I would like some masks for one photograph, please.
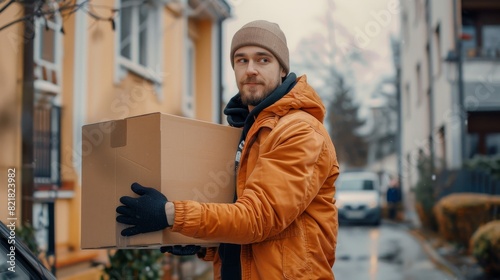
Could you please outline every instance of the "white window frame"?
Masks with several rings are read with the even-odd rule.
[[[37,78],[34,82],[35,92],[45,92],[55,94],[55,102],[60,104],[61,99],[62,64],[63,49],[61,27],[62,29],[62,19],[58,9],[59,7],[56,1],[51,1],[49,4],[54,11],[54,18],[55,22],[47,20],[39,17],[35,19],[35,33],[42,28],[48,28],[54,31],[54,62],[48,61],[43,59],[40,50],[42,42],[42,34],[36,34],[34,38],[34,55],[33,59],[36,64],[34,71]],[[57,84],[42,79],[43,68],[49,71],[47,75],[55,75],[56,77]]]
[[[185,59],[185,79],[184,77],[185,85],[185,91],[182,97],[182,107],[183,115],[190,118],[195,118],[196,106],[196,52],[195,45],[192,39],[187,35],[185,42],[186,46]]]
[[[162,92],[163,76],[163,64],[163,38],[162,34],[163,26],[163,21],[162,4],[160,0],[150,0],[150,4],[155,6],[149,10],[147,19],[148,29],[147,58],[146,66],[139,63],[139,32],[138,28],[139,20],[139,8],[142,2],[140,1],[133,1],[138,5],[133,5],[131,33],[131,59],[121,56],[121,23],[120,12],[117,16],[115,39],[115,83],[117,84],[121,82],[128,72],[132,72],[150,81],[154,84],[157,96],[160,97]],[[117,0],[117,9],[120,10],[122,2],[121,0]]]

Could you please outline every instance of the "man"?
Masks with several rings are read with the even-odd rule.
[[[235,200],[234,204],[201,203],[193,201],[169,201],[155,189],[143,187],[136,183],[131,186],[139,198],[123,197],[119,200],[125,205],[117,207],[117,221],[134,226],[124,230],[121,234],[127,236],[172,227],[173,231],[189,236],[223,243],[217,248],[210,248],[202,252],[206,260],[214,260],[215,279],[333,279],[332,267],[334,262],[338,227],[337,212],[334,199],[335,189],[334,183],[339,173],[339,169],[334,147],[322,122],[325,115],[325,109],[319,97],[307,83],[305,76],[297,78],[294,73],[289,73],[289,53],[285,36],[277,24],[264,21],[254,21],[243,26],[233,37],[230,57],[239,91],[230,101],[225,110],[230,125],[244,128],[236,158],[237,174]],[[182,248],[176,251],[182,253]]]
[[[388,204],[388,208],[389,212],[388,213],[389,219],[393,220],[397,220],[398,209],[400,205],[402,198],[401,190],[399,184],[399,179],[395,178],[391,180],[389,184],[389,188],[387,189],[386,198]]]

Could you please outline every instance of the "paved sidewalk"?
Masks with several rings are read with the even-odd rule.
[[[444,240],[436,233],[425,230],[415,226],[408,222],[396,223],[407,229],[422,245],[425,251],[436,265],[451,275],[457,280],[500,280],[500,278],[496,278],[486,275],[481,267],[477,264],[476,260],[463,249],[459,249]]]

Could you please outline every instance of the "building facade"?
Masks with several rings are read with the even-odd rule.
[[[464,162],[477,155],[486,155],[491,156],[500,154],[500,126],[495,124],[500,118],[500,2],[492,0],[447,0],[443,1],[425,0],[403,1],[401,2],[401,98],[402,142],[401,157],[403,185],[407,191],[418,181],[417,163],[420,157],[430,157],[435,174],[443,170],[456,170],[462,168]]]
[[[17,181],[17,215],[21,221],[23,200],[21,194],[28,181],[33,180],[31,222],[40,229],[37,236],[44,247],[54,247],[56,259],[54,264],[59,271],[81,262],[99,258],[99,252],[80,251],[80,211],[82,125],[154,112],[167,113],[217,123],[221,123],[222,99],[221,72],[222,22],[230,16],[230,6],[223,0],[204,1],[198,0],[150,0],[146,1],[124,0],[102,0],[98,1],[77,1],[86,4],[69,16],[58,1],[47,1],[40,12],[45,16],[37,17],[31,27],[32,45],[25,43],[25,24],[18,23],[0,31],[0,90],[2,97],[0,104],[0,155],[0,172],[7,175],[8,169],[15,168]],[[4,10],[0,19],[0,28],[19,18],[27,11],[20,4],[13,4]],[[26,143],[32,142],[32,163],[26,170]],[[30,97],[26,95],[30,83],[33,87],[33,109],[26,105]],[[0,211],[0,220],[5,222],[8,214],[5,206]],[[3,183],[0,187],[0,197],[7,197],[7,186]],[[32,55],[32,61],[28,60],[25,51]],[[56,236],[51,246],[50,235]],[[52,220],[53,230],[46,224]],[[27,124],[22,122],[27,119],[32,121]],[[33,73],[33,80],[26,73]]]

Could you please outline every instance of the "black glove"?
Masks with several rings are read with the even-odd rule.
[[[201,248],[201,246],[193,245],[188,245],[184,246],[180,245],[177,245],[173,246],[165,246],[160,248],[161,253],[169,253],[174,255],[181,256],[193,255],[199,252]]]
[[[167,220],[165,210],[165,205],[168,200],[163,194],[155,189],[147,187],[144,187],[138,183],[134,183],[130,186],[133,192],[140,196],[136,198],[125,196],[121,197],[120,201],[123,205],[116,208],[117,213],[122,214],[117,216],[116,221],[125,224],[134,226],[122,230],[121,235],[124,236],[130,236],[138,234],[162,230],[169,226]]]

